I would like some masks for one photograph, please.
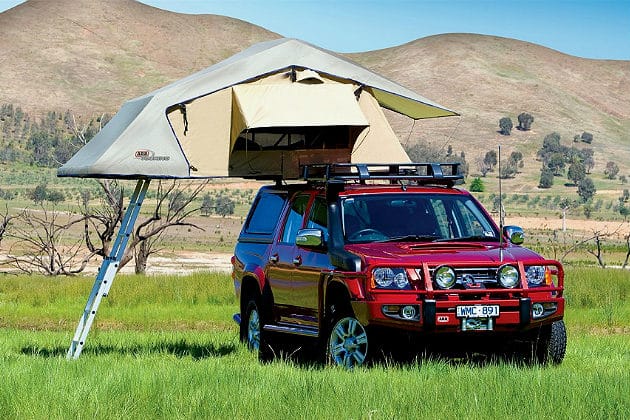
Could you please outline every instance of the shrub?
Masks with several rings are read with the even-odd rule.
[[[500,133],[504,135],[510,135],[513,127],[512,119],[508,117],[504,117],[499,120]]]
[[[531,124],[533,123],[534,119],[534,118],[531,114],[527,113],[521,113],[518,117],[519,124],[518,129],[521,130],[526,131],[531,129]]]
[[[478,177],[475,177],[471,183],[470,187],[470,191],[475,192],[484,192],[485,190],[485,186],[482,180]]]

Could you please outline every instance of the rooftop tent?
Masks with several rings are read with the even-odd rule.
[[[299,164],[323,162],[407,162],[408,158],[382,112],[381,106],[416,119],[458,115],[453,111],[432,102],[397,84],[338,55],[295,39],[279,39],[254,45],[248,49],[208,68],[141,97],[128,101],[100,133],[58,170],[58,176],[114,178],[199,178],[232,176],[258,178],[278,177],[297,178]]]

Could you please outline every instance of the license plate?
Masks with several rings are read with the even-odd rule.
[[[456,310],[456,314],[458,318],[481,318],[498,317],[500,312],[499,305],[467,305],[465,306],[457,306]]]

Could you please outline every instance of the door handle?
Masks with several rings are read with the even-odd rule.
[[[279,259],[279,258],[278,254],[275,254],[269,257],[269,261],[272,263],[277,263]]]
[[[298,266],[302,264],[302,260],[301,256],[295,256],[292,261],[294,265]]]

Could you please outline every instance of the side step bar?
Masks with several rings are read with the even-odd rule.
[[[263,328],[264,330],[269,331],[294,334],[303,336],[312,337],[319,337],[319,330],[314,327],[301,326],[297,326],[293,324],[285,324],[283,325],[264,325]],[[241,323],[241,315],[237,313],[233,315],[233,319],[239,326]]]

